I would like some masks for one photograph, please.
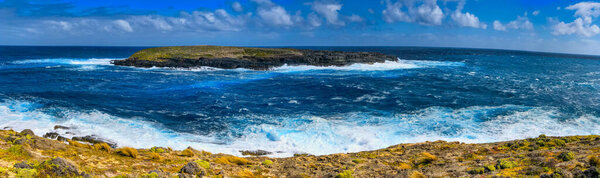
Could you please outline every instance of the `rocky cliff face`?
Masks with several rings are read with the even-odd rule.
[[[225,54],[220,50],[207,50],[200,46],[195,50],[200,51],[201,55],[197,55],[196,51],[188,49],[183,53],[179,49],[176,55],[173,51],[165,54],[165,50],[143,51],[138,52],[127,59],[113,61],[114,65],[144,67],[169,67],[188,68],[205,66],[226,69],[244,68],[258,70],[266,70],[286,64],[291,65],[337,66],[343,66],[358,63],[375,63],[389,61],[396,61],[397,57],[371,52],[351,52],[312,50],[283,49],[267,48],[247,48],[227,47],[227,51],[233,54]],[[263,51],[251,53],[245,53],[237,51],[232,51],[232,49],[246,50],[250,49],[254,50],[258,49]],[[144,55],[140,55],[137,53],[144,53]]]

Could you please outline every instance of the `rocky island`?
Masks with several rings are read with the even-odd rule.
[[[144,49],[137,52],[126,59],[112,61],[113,64],[123,66],[148,67],[164,67],[187,68],[201,67],[203,66],[227,69],[244,68],[258,70],[267,70],[287,64],[292,65],[336,66],[344,66],[359,63],[376,63],[388,61],[396,61],[397,57],[371,52],[349,52],[301,49],[281,48],[263,48],[241,47],[217,46],[174,46],[172,47],[161,47]]]
[[[552,137],[543,135],[535,138],[503,142],[476,144],[440,141],[397,145],[377,150],[352,153],[343,153],[319,156],[300,154],[286,158],[272,158],[264,156],[251,156],[241,157],[204,151],[200,148],[188,148],[184,150],[174,150],[168,147],[155,147],[144,149],[125,147],[112,147],[108,144],[100,142],[92,143],[84,140],[80,141],[69,139],[50,139],[37,136],[30,130],[16,131],[10,130],[0,130],[0,177],[115,177],[119,178],[134,177],[155,178],[186,177],[337,177],[341,178],[362,177],[409,177],[413,178],[436,177],[581,177],[591,178],[599,176],[600,156],[600,136],[593,135],[585,136]]]

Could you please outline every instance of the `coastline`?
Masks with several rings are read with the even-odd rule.
[[[507,176],[511,177],[528,176],[560,176],[564,177],[591,176],[599,176],[596,166],[600,166],[600,136],[595,135],[581,136],[551,137],[542,135],[536,138],[503,142],[472,144],[441,141],[395,145],[383,149],[353,153],[343,153],[319,156],[303,154],[285,158],[273,158],[262,156],[237,157],[225,154],[214,154],[194,148],[190,148],[183,150],[155,147],[148,149],[112,148],[106,143],[98,142],[93,145],[68,139],[61,141],[36,136],[29,129],[19,133],[11,130],[0,130],[0,177],[43,177],[47,176],[70,177],[74,176],[91,177],[191,177],[197,176],[206,177],[375,177],[379,176],[398,177],[454,177]]]

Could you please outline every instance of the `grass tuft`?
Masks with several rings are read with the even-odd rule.
[[[102,150],[108,152],[112,151],[111,150],[111,147],[106,143],[96,143],[95,145],[94,143],[94,148],[97,150]]]
[[[221,156],[223,157],[216,158],[214,162],[216,163],[223,164],[227,164],[234,165],[232,164],[242,165],[246,165],[250,164],[250,160],[249,162],[247,159],[234,156]]]
[[[138,154],[137,150],[133,148],[129,147],[125,147],[121,148],[120,148],[116,151],[119,155],[135,158],[137,158]]]

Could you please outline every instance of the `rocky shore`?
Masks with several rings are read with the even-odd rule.
[[[396,61],[397,57],[371,52],[346,52],[336,51],[310,50],[283,48],[260,48],[238,47],[214,46],[178,46],[174,47],[162,47],[145,49],[135,53],[127,59],[112,61],[113,65],[143,67],[172,67],[179,68],[212,67],[226,69],[244,68],[258,70],[266,70],[285,65],[342,66],[358,63],[379,63],[387,61]]]
[[[397,145],[379,150],[318,156],[303,154],[287,158],[271,158],[263,156],[236,157],[231,155],[210,153],[197,148],[190,148],[183,150],[176,150],[166,147],[155,147],[148,149],[137,149],[126,147],[114,148],[103,142],[90,143],[83,138],[82,142],[65,138],[61,140],[50,139],[37,136],[30,129],[19,132],[11,130],[0,130],[0,177],[170,177],[343,177],[518,177],[598,177],[600,164],[600,136],[593,135],[585,136],[552,137],[541,135],[536,138],[503,142],[480,144],[470,144],[442,141]],[[256,153],[265,153],[260,151],[248,151],[247,156]]]

